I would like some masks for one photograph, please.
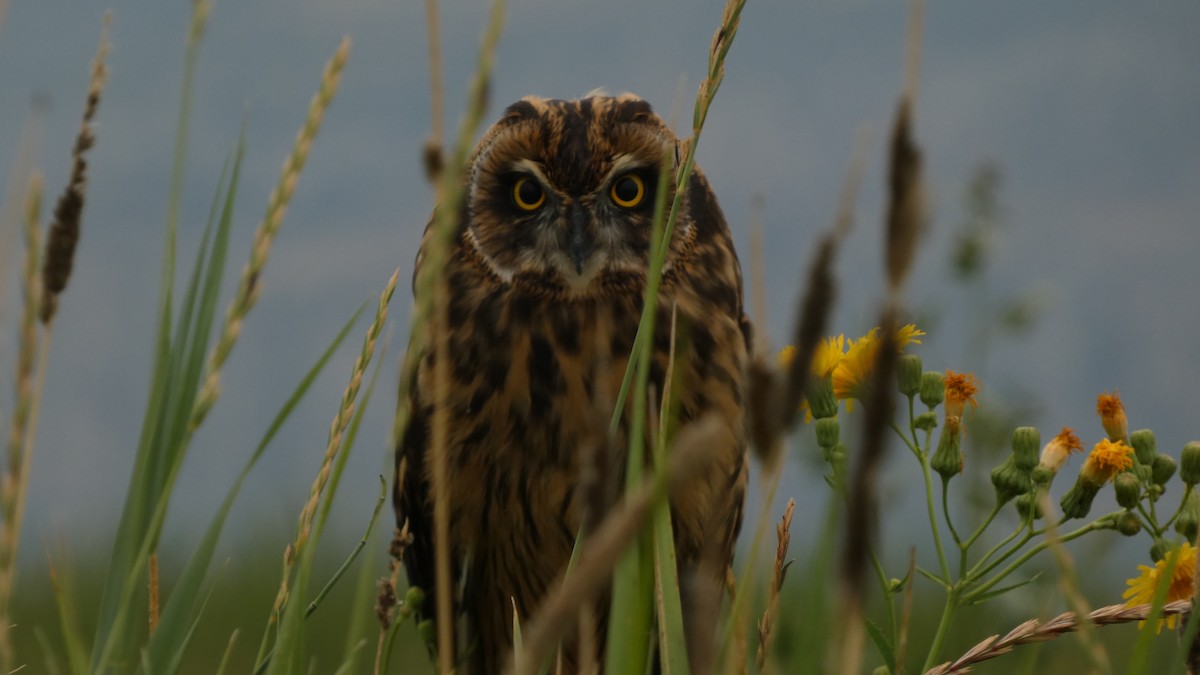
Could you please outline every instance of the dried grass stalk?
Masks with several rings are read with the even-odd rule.
[[[967,672],[975,665],[1010,652],[1017,646],[1052,640],[1078,629],[1080,623],[1075,613],[1066,612],[1044,623],[1036,619],[1031,619],[1019,625],[1002,637],[998,635],[991,636],[977,644],[957,659],[940,665],[927,671],[925,675],[948,675]],[[1147,620],[1151,612],[1151,604],[1143,604],[1134,606],[1116,605],[1102,607],[1086,615],[1086,620],[1098,627]],[[1161,608],[1161,617],[1177,615],[1186,619],[1191,611],[1191,599],[1172,602]]]
[[[777,537],[777,547],[772,576],[768,589],[767,606],[759,622],[759,644],[757,654],[757,667],[759,672],[764,672],[768,655],[773,641],[773,625],[778,612],[780,590],[788,564],[786,560],[790,542],[790,528],[795,507],[795,499],[789,499],[782,517],[776,529]]]
[[[42,176],[36,172],[31,178],[27,196],[24,234],[25,248],[22,272],[22,312],[18,342],[18,357],[15,375],[15,402],[9,430],[6,462],[0,469],[0,580],[0,668],[7,673],[13,663],[9,627],[11,623],[8,612],[14,582],[16,559],[23,516],[33,438],[31,431],[35,424],[39,388],[35,388],[35,364],[38,360],[38,324],[40,280],[38,275],[40,242],[40,212],[42,197]]]
[[[310,489],[310,494],[300,514],[296,538],[285,549],[283,578],[273,607],[272,621],[278,616],[287,598],[292,569],[299,558],[310,536],[314,517],[323,491],[332,471],[333,462],[341,448],[344,435],[354,414],[357,398],[366,369],[374,353],[378,337],[387,318],[388,304],[394,292],[399,273],[398,268],[390,278],[378,301],[376,314],[364,338],[362,347],[353,367],[351,377],[331,424],[327,444],[319,471]]]
[[[219,395],[221,370],[238,338],[245,318],[256,302],[260,293],[260,278],[266,264],[271,247],[285,216],[300,175],[326,111],[337,91],[350,48],[350,38],[344,37],[332,58],[326,64],[319,89],[311,100],[305,122],[297,134],[291,153],[284,161],[277,185],[270,194],[266,215],[256,229],[250,258],[243,270],[237,291],[231,302],[219,337],[209,356],[204,384],[194,404],[189,423],[190,430],[196,429],[206,416]]]
[[[85,199],[87,162],[84,154],[96,143],[92,125],[107,76],[105,60],[109,47],[107,32],[111,16],[106,14],[97,55],[92,63],[92,70],[80,129],[72,153],[72,167],[67,185],[57,202],[47,238],[42,273],[41,321],[48,326],[54,318],[59,295],[64,291],[72,271],[74,254],[80,235],[82,211]]]
[[[870,377],[871,381],[869,399],[865,404],[862,450],[850,479],[845,543],[842,555],[841,574],[844,597],[842,659],[843,672],[857,672],[862,655],[864,638],[862,616],[864,580],[878,519],[877,508],[877,477],[888,447],[885,439],[888,423],[892,416],[895,394],[893,379],[898,356],[895,339],[898,311],[891,304],[885,308],[880,322],[882,336]]]
[[[610,582],[614,568],[624,552],[647,523],[655,505],[664,492],[685,485],[711,463],[716,449],[724,440],[721,424],[714,417],[704,417],[680,430],[675,439],[669,462],[660,482],[649,483],[625,497],[623,503],[614,508],[585,543],[576,568],[543,601],[542,605],[523,631],[524,654],[521,663],[509,668],[509,672],[518,675],[529,675],[536,672],[562,638],[574,629],[582,608],[595,602],[600,593]]]

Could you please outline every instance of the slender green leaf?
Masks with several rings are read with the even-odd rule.
[[[74,596],[68,578],[62,575],[51,565],[50,572],[52,588],[64,644],[69,671],[74,675],[81,675],[87,671],[88,653],[79,625],[78,613],[73,600]]]
[[[972,598],[968,604],[977,604],[1030,584],[1041,576],[1041,572],[1037,572],[1028,579],[1009,585],[997,589],[993,589],[983,594]]]
[[[239,633],[239,629],[234,629],[231,634],[217,671],[216,670],[216,675],[224,675],[230,662],[234,648],[236,644]]]
[[[367,643],[367,639],[363,638],[357,641],[344,659],[342,664],[335,673],[335,675],[345,675],[351,673],[358,672],[356,669],[358,657]]]
[[[896,672],[896,656],[894,648],[883,631],[878,626],[868,619],[864,619],[864,622],[868,636],[876,647],[882,657],[890,672]]]
[[[190,406],[196,395],[194,382],[190,392],[181,392],[181,374],[186,369],[179,342],[166,344],[165,372],[156,372],[155,389],[162,387],[166,392],[151,398],[143,430],[150,432],[141,441],[117,539],[103,599],[97,644],[102,646],[93,655],[93,671],[104,674],[112,663],[125,661],[132,657],[136,608],[144,607],[145,588],[141,581],[149,557],[156,546],[169,503],[171,488],[181,466],[188,436],[185,431],[172,425],[173,420],[186,424],[186,417],[175,413],[180,406]],[[216,201],[225,203],[210,254],[202,249],[194,267],[206,269],[204,275],[194,272],[179,320],[179,327],[196,322],[192,333],[211,330],[211,316],[215,311],[215,296],[218,291],[232,217],[232,210],[243,147],[239,140],[229,181],[218,186]],[[198,337],[188,337],[186,341],[203,346],[205,341]],[[198,296],[201,309],[198,315],[194,305]],[[215,224],[210,220],[206,230],[211,231]],[[204,238],[205,246],[209,240],[207,232]],[[116,605],[109,611],[109,602]]]
[[[297,385],[275,416],[248,461],[231,487],[165,605],[157,631],[150,641],[149,650],[154,664],[166,663],[169,654],[182,653],[187,645],[179,636],[194,610],[197,590],[209,566],[229,512],[244,482],[277,433],[309,390],[312,384],[347,336],[365,308],[365,302],[342,327],[337,335]],[[165,670],[155,672],[171,672]]]
[[[670,509],[665,502],[654,513],[654,534],[656,581],[656,601],[659,638],[659,656],[662,675],[685,675],[691,672],[688,661],[685,630],[678,576],[678,571]]]
[[[943,579],[935,573],[918,566],[914,567],[918,573],[930,580],[936,583],[947,590],[950,588],[949,584]]]

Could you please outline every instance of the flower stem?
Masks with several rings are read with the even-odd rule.
[[[984,521],[966,542],[962,544],[962,548],[965,550],[970,548],[992,522],[1001,510],[1001,504],[996,503]]]
[[[921,465],[926,495],[927,509],[931,528],[943,578],[950,583],[951,576],[948,562],[944,552],[937,520],[929,463],[927,454],[917,451],[918,456]]]
[[[954,614],[959,604],[959,588],[957,585],[948,593],[945,606],[934,637],[920,672],[928,672],[937,662],[939,653],[946,636]]]
[[[943,478],[942,483],[942,491],[941,489],[943,515],[948,528],[956,544],[960,549],[964,548],[962,541],[953,525],[950,511],[948,507],[948,487],[949,483],[948,479]]]
[[[1000,564],[1018,550],[1034,536],[1029,519],[1025,519],[1010,535],[987,551],[984,555],[967,574],[967,578],[977,578],[983,575]],[[1023,531],[1027,532],[1024,538],[1008,551],[984,569],[984,566],[992,556],[1007,545]]]
[[[964,603],[969,603],[993,587],[1050,545],[1050,541],[1043,541],[1030,549],[1020,557],[1015,560],[989,580],[963,597]],[[1107,528],[1112,516],[1105,516],[1059,538],[1058,541],[1064,543],[1080,537],[1094,530]],[[986,574],[991,568],[979,574]]]

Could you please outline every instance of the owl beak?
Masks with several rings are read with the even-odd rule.
[[[568,210],[568,229],[567,252],[575,266],[577,273],[582,274],[585,262],[590,255],[594,246],[593,238],[587,229],[588,216],[583,207],[577,204],[571,204]]]

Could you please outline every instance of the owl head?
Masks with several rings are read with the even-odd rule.
[[[529,96],[511,105],[481,139],[468,164],[464,221],[466,238],[495,275],[509,283],[529,283],[573,298],[599,294],[612,285],[643,278],[648,260],[656,189],[663,162],[678,163],[678,139],[645,100],[627,94],[616,97],[594,96],[577,100],[548,100]],[[667,265],[689,237],[687,219],[679,219]]]

